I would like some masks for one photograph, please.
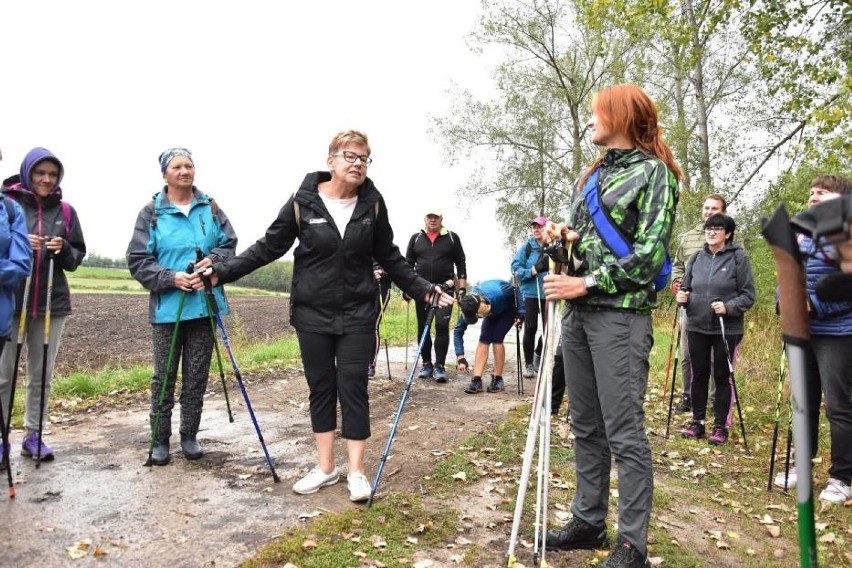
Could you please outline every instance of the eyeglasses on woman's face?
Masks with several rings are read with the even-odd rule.
[[[355,163],[360,160],[360,163],[368,167],[373,161],[369,156],[356,154],[357,153],[346,150],[342,150],[331,155],[334,156],[342,156],[345,161],[349,163]]]
[[[726,228],[722,227],[706,227],[704,230],[705,234],[713,234],[724,233]]]

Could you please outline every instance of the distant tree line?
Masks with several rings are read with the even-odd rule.
[[[235,282],[239,286],[261,289],[271,291],[289,293],[291,289],[293,266],[292,261],[277,261],[259,269]],[[128,265],[126,258],[113,259],[108,257],[101,256],[95,253],[90,253],[82,262],[82,266],[110,268],[122,268],[127,269]]]

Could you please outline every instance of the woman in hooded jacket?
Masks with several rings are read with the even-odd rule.
[[[26,430],[21,449],[22,455],[47,461],[54,459],[54,452],[41,438],[50,393],[54,365],[66,321],[72,310],[69,287],[65,272],[76,270],[86,255],[86,247],[80,223],[75,209],[62,200],[62,191],[60,184],[64,174],[64,168],[60,160],[47,149],[38,147],[30,150],[21,164],[20,173],[5,180],[2,189],[4,196],[18,202],[25,216],[29,242],[34,258],[27,302],[24,306],[25,280],[18,287],[14,317],[19,318],[22,311],[26,309],[27,379],[24,425]],[[0,357],[0,395],[5,418],[9,418],[9,403],[17,349],[5,349]],[[51,289],[49,333],[46,362],[43,368],[48,289]],[[10,343],[18,342],[18,328],[12,325]]]

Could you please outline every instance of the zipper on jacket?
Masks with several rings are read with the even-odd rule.
[[[202,235],[206,236],[206,229],[204,221],[203,216],[200,215],[199,218],[200,225],[202,233]]]

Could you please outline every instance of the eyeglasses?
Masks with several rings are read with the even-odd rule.
[[[365,156],[359,155],[354,152],[344,150],[332,154],[332,156],[338,156],[342,155],[345,161],[349,163],[355,163],[359,160],[363,165],[368,166],[374,161],[369,156]]]
[[[725,231],[726,230],[722,227],[706,227],[703,231],[707,234],[712,234],[721,233]]]

